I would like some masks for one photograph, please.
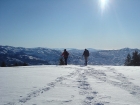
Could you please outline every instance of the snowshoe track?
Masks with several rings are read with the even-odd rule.
[[[26,95],[28,96],[23,97],[15,102],[10,102],[3,105],[23,105],[28,101],[34,98],[35,97],[37,97],[46,92],[47,92],[53,88],[57,85],[62,85],[66,87],[67,88],[71,87],[75,87],[79,89],[79,95],[81,95],[86,98],[83,99],[85,100],[81,100],[81,105],[106,105],[110,102],[106,101],[104,101],[98,100],[102,97],[110,99],[112,97],[108,96],[101,96],[100,93],[93,88],[95,87],[91,87],[91,85],[88,81],[88,77],[91,77],[98,80],[105,82],[114,86],[117,87],[121,88],[127,91],[134,96],[139,99],[140,99],[140,86],[138,86],[130,82],[129,79],[122,74],[117,72],[114,68],[111,68],[105,67],[108,71],[114,74],[116,76],[110,77],[106,74],[104,70],[97,70],[93,68],[89,67],[86,69],[83,67],[76,68],[72,67],[64,67],[67,68],[75,69],[75,71],[65,76],[62,76],[57,78],[53,81],[49,83],[45,86],[32,92],[28,94]],[[65,81],[70,81],[71,78],[73,78],[73,81],[71,80],[74,85],[70,85],[62,82]],[[62,102],[65,103],[69,103],[73,101],[74,100],[66,100]],[[119,82],[118,82],[108,79],[111,78],[121,81]],[[72,95],[71,95],[72,98],[76,96]],[[56,100],[53,100],[49,102],[52,102]]]
[[[109,72],[115,73],[113,74],[116,75],[112,77],[108,77],[103,70],[95,70],[94,68],[90,68],[86,71],[86,75],[92,76],[92,77],[104,82],[107,82],[109,84],[113,85],[113,86],[121,88],[128,91],[128,92],[138,98],[140,98],[140,86],[138,86],[129,81],[130,80],[121,73],[117,73],[117,71],[113,68],[109,68],[111,67],[107,68]],[[121,81],[119,82],[113,81],[108,78],[112,78]]]

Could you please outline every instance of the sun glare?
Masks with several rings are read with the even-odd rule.
[[[106,6],[108,0],[100,0],[101,9],[104,10]]]
[[[104,5],[106,1],[107,0],[101,0],[101,3]]]

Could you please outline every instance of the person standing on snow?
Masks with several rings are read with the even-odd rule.
[[[85,59],[85,65],[87,65],[87,61],[89,56],[89,52],[86,48],[83,53],[83,55]]]
[[[64,51],[62,54],[62,56],[63,56],[65,61],[65,65],[67,65],[67,61],[69,54],[66,50],[65,48]]]

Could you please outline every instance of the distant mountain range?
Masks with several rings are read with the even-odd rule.
[[[4,46],[0,46],[0,65],[3,61],[8,65],[10,65],[16,63],[23,63],[25,62],[29,64],[30,65],[57,65],[59,64],[59,60],[61,57],[61,56],[63,49],[58,49],[40,48],[42,47],[34,48],[26,48],[20,47]],[[90,48],[91,49],[88,49],[90,53],[90,55],[89,59],[88,64],[93,65],[112,65],[116,66],[117,65],[124,65],[124,62],[128,53],[132,54],[132,52],[134,52],[136,50],[139,52],[140,52],[140,50],[138,49],[122,48],[124,49],[116,50],[98,50]],[[84,49],[83,50],[75,49],[67,49],[70,55],[69,56],[68,60],[68,64],[83,65],[84,63],[84,59],[82,56]]]

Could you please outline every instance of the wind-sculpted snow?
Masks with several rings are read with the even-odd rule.
[[[130,67],[116,66],[118,67],[112,66],[80,66],[69,65],[65,66],[41,66],[12,68],[0,68],[0,76],[1,80],[0,82],[1,86],[1,90],[5,90],[6,91],[1,91],[0,98],[1,100],[0,105],[63,105],[118,105],[140,105],[140,81],[139,83],[140,76],[139,69],[138,67],[134,67],[128,68]],[[15,81],[13,84],[12,82],[13,87],[20,87],[15,89],[19,92],[17,92],[8,87],[8,84],[4,84],[9,80],[5,80],[8,74],[8,77],[12,79],[13,78],[19,79],[22,83],[15,83],[19,81]],[[31,81],[30,78],[27,82],[23,82],[25,78],[29,77],[30,75]],[[18,75],[12,73],[12,71],[17,71]],[[8,96],[8,94],[13,96],[12,97]],[[8,91],[9,93],[5,92]],[[9,87],[11,87],[10,84]],[[23,93],[25,92],[26,94]]]

